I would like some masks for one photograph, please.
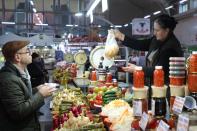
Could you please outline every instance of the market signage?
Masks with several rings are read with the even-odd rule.
[[[136,18],[132,20],[132,34],[135,35],[150,35],[150,19],[138,18]]]

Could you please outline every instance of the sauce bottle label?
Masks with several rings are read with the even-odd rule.
[[[133,108],[134,116],[142,116],[142,102],[140,101],[135,101],[134,99],[133,104]]]
[[[179,115],[177,127],[177,131],[188,131],[189,124],[189,120],[188,116],[184,115]]]
[[[145,131],[149,118],[149,115],[147,113],[143,112],[141,119],[139,122],[139,125],[143,131]]]
[[[180,114],[182,111],[185,100],[186,99],[178,96],[176,96],[175,99],[172,109],[175,114]]]
[[[155,100],[151,100],[151,107],[152,115],[155,115]]]
[[[157,131],[169,131],[169,125],[167,124],[162,120],[159,122],[159,124],[156,130]]]

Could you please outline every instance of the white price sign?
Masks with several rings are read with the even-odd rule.
[[[143,112],[141,119],[139,122],[139,125],[143,131],[145,131],[149,118],[149,115],[147,113]]]
[[[185,99],[186,98],[184,98],[177,96],[176,96],[173,106],[172,111],[173,109],[174,113],[179,114],[182,112],[183,107]]]
[[[179,115],[177,127],[177,131],[188,131],[189,124],[189,120],[188,116],[180,115]]]
[[[133,108],[134,116],[142,116],[142,102],[140,101],[135,101],[134,99],[133,104]]]
[[[169,125],[167,124],[162,120],[159,122],[158,129],[157,127],[156,131],[169,131]]]
[[[155,100],[151,100],[151,107],[152,115],[155,115]]]
[[[135,35],[149,35],[150,33],[150,19],[138,18],[136,18],[132,20],[132,34]]]

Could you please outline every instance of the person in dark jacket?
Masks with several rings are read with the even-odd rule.
[[[31,77],[31,83],[33,88],[36,87],[41,84],[43,84],[47,81],[45,80],[46,76],[45,78],[46,73],[45,73],[46,71],[42,62],[39,54],[35,53],[32,53],[32,63],[27,66],[28,71]]]
[[[32,63],[31,53],[29,49],[28,51],[27,45],[30,43],[27,41],[11,41],[3,45],[2,52],[4,56],[6,61],[4,67],[0,71],[0,130],[3,131],[40,131],[40,128],[36,113],[39,108],[44,104],[44,98],[50,96],[54,89],[45,85],[41,85],[36,88],[32,90],[29,73],[26,68],[28,64]]]
[[[151,84],[153,76],[153,72],[155,68],[155,66],[163,66],[163,69],[165,73],[165,84],[169,84],[169,58],[172,57],[181,57],[183,56],[183,52],[180,43],[176,37],[173,32],[175,28],[177,23],[175,19],[166,14],[162,14],[155,19],[154,24],[154,35],[153,37],[149,39],[139,40],[132,38],[129,37],[123,34],[117,30],[114,31],[115,35],[116,38],[122,41],[122,44],[133,49],[143,51],[148,51],[148,53],[146,57],[146,66],[143,67],[143,70],[145,73],[146,78],[149,78],[150,83],[148,84]],[[123,70],[132,73],[135,69],[136,65],[132,64],[128,64],[128,67],[123,67]]]
[[[153,73],[156,65],[157,66],[162,66],[165,74],[164,79],[166,85],[169,85],[169,58],[172,57],[183,57],[183,52],[180,43],[176,37],[173,32],[175,28],[177,23],[175,19],[166,14],[162,14],[155,19],[154,24],[154,35],[153,37],[149,39],[139,40],[132,38],[129,37],[116,30],[114,32],[116,38],[122,41],[122,44],[126,46],[137,50],[144,51],[148,51],[148,53],[146,57],[146,66],[142,67],[145,74],[145,84],[150,87],[152,87],[151,86],[153,82]],[[129,63],[127,67],[123,67],[122,69],[127,72],[133,73],[135,69],[136,65],[134,64]],[[150,110],[151,98],[151,88],[149,88],[149,108]],[[168,86],[167,93],[167,97],[169,101],[170,95],[170,91]]]

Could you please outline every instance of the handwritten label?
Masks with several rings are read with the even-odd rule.
[[[142,116],[142,102],[140,101],[135,101],[134,99],[133,104],[133,108],[134,116]]]
[[[143,131],[145,131],[149,118],[149,115],[147,113],[143,112],[141,119],[139,122],[139,125]]]
[[[170,125],[166,124],[162,119],[159,123],[158,127],[156,131],[169,131],[169,126]]]
[[[152,100],[151,103],[151,107],[152,115],[155,115],[155,100]]]
[[[173,106],[172,110],[173,110],[175,114],[180,114],[182,111],[185,99],[186,98],[184,98],[177,96],[176,96]]]
[[[189,119],[187,115],[179,115],[177,127],[177,131],[188,131],[189,123]]]

